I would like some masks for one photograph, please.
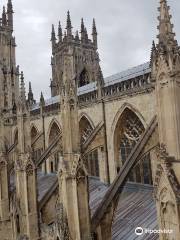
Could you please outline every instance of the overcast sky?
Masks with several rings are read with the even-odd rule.
[[[158,23],[157,19],[158,13],[157,8],[160,0],[72,0],[13,0],[14,10],[15,32],[17,47],[16,51],[17,55],[17,63],[24,72],[26,83],[31,80],[33,89],[36,99],[38,98],[42,90],[46,97],[50,96],[49,86],[51,75],[50,59],[51,55],[51,49],[50,36],[52,22],[57,28],[59,19],[65,29],[67,10],[70,10],[72,23],[73,27],[73,31],[80,30],[80,25],[81,17],[83,17],[89,33],[91,34],[93,16],[96,20],[98,35],[98,43],[102,69],[105,77],[142,63],[149,60],[152,39],[156,39],[157,31],[156,27]],[[180,30],[179,26],[180,20],[180,0],[168,0],[171,7],[171,12],[173,16],[172,20],[175,26],[175,32],[180,43]],[[0,1],[6,3],[7,0]]]

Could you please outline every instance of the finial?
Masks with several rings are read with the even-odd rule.
[[[83,17],[81,20],[81,42],[84,43],[86,38],[86,37],[85,34],[86,36],[85,30],[86,32],[84,22]]]
[[[66,25],[67,33],[67,37],[70,39],[72,36],[72,27],[70,15],[70,13],[68,10],[67,15],[67,27]]]
[[[28,97],[28,101],[30,105],[35,103],[35,102],[32,90],[31,82],[29,82],[29,88]]]
[[[52,28],[51,37],[51,41],[54,42],[56,41],[56,36],[55,31],[54,24],[52,24]]]
[[[150,63],[150,67],[152,67],[154,58],[156,54],[156,50],[157,52],[156,47],[154,40],[153,39],[151,51]]]
[[[170,8],[167,4],[167,1],[165,0],[160,0],[160,6],[158,9],[160,13],[160,16],[158,17],[159,23],[158,29],[159,31],[158,40],[159,38],[159,44],[160,44],[167,47],[167,46],[177,45],[177,41],[175,39],[175,34],[173,31],[173,24],[171,23],[171,19],[172,17],[169,12]]]
[[[83,17],[81,20],[81,33],[84,32],[85,29]]]
[[[41,91],[40,100],[40,105],[43,106],[45,105],[45,102],[44,97],[42,92]]]
[[[21,82],[20,83],[20,96],[23,103],[24,101],[24,104],[26,100],[25,85],[24,79],[24,75],[23,71],[21,71],[20,78]]]
[[[10,0],[8,0],[7,7],[7,13],[15,13],[13,12],[13,8],[12,1]]]
[[[12,1],[10,0],[8,0],[7,7],[8,22],[8,25],[13,32],[13,12],[14,14],[13,9]]]
[[[92,30],[92,34],[96,34],[97,36],[97,32],[95,20],[93,17],[93,25]]]
[[[3,6],[2,20],[2,25],[6,26],[7,25],[7,21],[6,12],[5,6]]]
[[[62,30],[60,21],[59,20],[58,30],[58,34],[59,42],[62,42]]]
[[[100,66],[99,64],[98,71],[98,75],[97,73],[98,77],[97,75],[98,79],[97,80],[100,84],[102,86],[104,82],[104,79],[102,71]]]
[[[96,49],[97,49],[97,32],[96,25],[94,17],[93,20],[92,33],[93,43]]]
[[[30,83],[29,81],[29,93],[32,93],[31,81]]]

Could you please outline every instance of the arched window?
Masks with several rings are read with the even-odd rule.
[[[54,138],[58,138],[56,137],[61,134],[60,128],[59,127],[57,123],[55,122],[53,122],[53,123],[50,130],[49,137],[49,145],[56,139]]]
[[[83,116],[80,121],[79,124],[80,136],[80,140],[81,144],[84,144],[88,138],[91,134],[93,130],[93,128],[88,119],[84,116]]]
[[[53,149],[53,153],[50,157],[50,170],[52,173],[55,169],[56,172],[58,170],[59,158],[59,154],[61,150],[60,148],[59,150],[59,147],[60,145],[62,149],[61,143],[57,145],[57,148]],[[61,135],[61,131],[57,123],[54,121],[51,126],[49,134],[49,144],[50,146],[53,142],[57,137],[57,136]]]
[[[125,109],[120,118],[118,121],[115,131],[114,142],[115,155],[117,171],[118,172],[127,159],[132,150],[140,138],[145,129],[142,123],[136,114],[128,108],[126,109]],[[146,158],[141,160],[135,167],[131,172],[129,175],[129,180],[143,183],[148,184],[152,183],[151,182],[151,175],[150,158],[146,157]]]
[[[86,69],[83,69],[83,70],[80,75],[79,80],[79,87],[81,87],[90,83],[89,78],[89,77],[88,73]]]
[[[38,134],[38,133],[37,129],[33,126],[32,125],[31,132],[31,145],[33,143]]]

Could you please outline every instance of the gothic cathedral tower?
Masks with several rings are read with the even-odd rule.
[[[2,19],[0,23],[0,77],[0,94],[1,98],[0,105],[1,109],[6,110],[4,111],[12,110],[14,106],[15,108],[16,106],[18,97],[19,87],[18,75],[19,75],[18,67],[16,66],[15,49],[16,45],[15,41],[15,37],[13,37],[13,8],[11,0],[8,0],[7,8],[7,12],[5,7],[3,7]]]
[[[81,38],[77,30],[74,37],[72,30],[72,26],[70,17],[70,13],[68,11],[67,18],[67,22],[66,31],[62,35],[62,29],[59,21],[58,34],[58,42],[55,33],[54,24],[52,27],[51,41],[52,43],[52,55],[53,55],[51,60],[52,70],[51,91],[51,95],[54,96],[59,95],[59,90],[62,84],[63,80],[63,76],[64,72],[63,73],[64,60],[65,56],[64,55],[67,51],[69,46],[74,47],[73,58],[74,70],[74,74],[78,80],[77,87],[81,87],[90,83],[99,81],[98,77],[99,75],[99,56],[97,50],[97,32],[96,27],[95,20],[93,20],[92,34],[92,40],[89,39],[86,27],[85,28],[83,18],[81,24],[81,32],[80,30]]]

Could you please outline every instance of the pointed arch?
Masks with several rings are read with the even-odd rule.
[[[93,127],[92,121],[88,120],[90,119],[86,114],[82,114],[80,119],[79,124],[80,140],[81,144],[84,144],[88,138],[91,134],[94,128],[94,125]]]
[[[49,166],[50,172],[53,172],[58,170],[59,160],[59,154],[61,153],[62,149],[62,140],[60,140],[60,141],[53,150],[53,154],[49,157]],[[52,143],[57,137],[57,136],[62,134],[62,128],[60,126],[59,122],[54,118],[51,122],[48,131],[48,136],[47,134],[48,142],[49,147]]]
[[[117,173],[121,168],[123,164],[124,164],[132,150],[138,141],[145,130],[145,122],[141,114],[129,104],[124,104],[121,108],[116,115],[112,126],[113,136],[114,155]],[[150,156],[145,156],[141,161],[141,163],[138,163],[135,167],[131,172],[129,176],[129,180],[143,183],[147,183],[151,184]]]
[[[32,144],[39,133],[39,131],[37,127],[33,124],[31,126],[31,131],[30,129],[31,133],[31,144]]]
[[[111,129],[111,131],[113,134],[114,136],[114,132],[118,121],[122,114],[125,110],[126,109],[128,109],[135,113],[142,123],[145,128],[146,128],[147,124],[143,116],[137,108],[132,105],[128,103],[124,103],[118,111],[115,116],[113,122]]]
[[[91,119],[87,113],[83,112],[82,112],[79,117],[79,123],[83,117],[87,119],[94,130],[95,126],[93,120]]]
[[[62,129],[58,121],[54,118],[51,122],[49,126],[48,133],[48,144],[50,145],[51,143],[59,133],[60,135],[62,131]]]

